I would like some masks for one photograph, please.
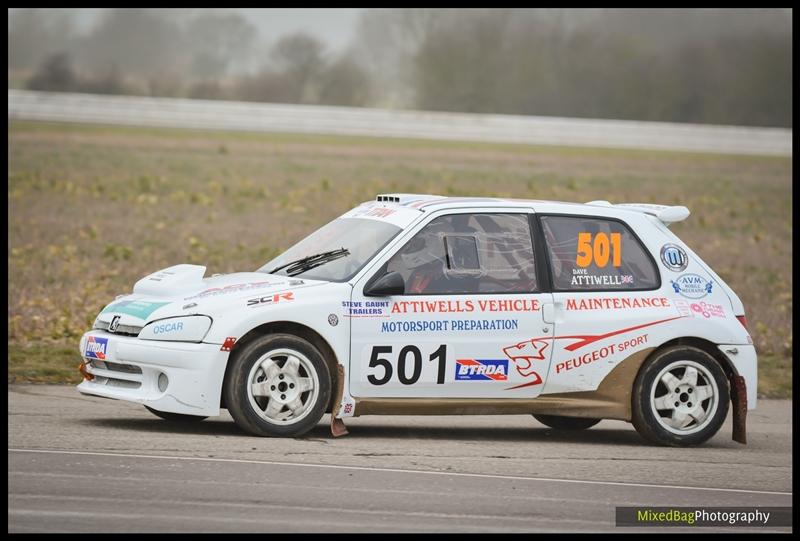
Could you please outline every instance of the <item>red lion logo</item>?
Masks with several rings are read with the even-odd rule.
[[[534,377],[534,380],[524,384],[525,386],[538,384],[542,383],[542,378],[533,368],[533,361],[538,360],[545,360],[544,352],[548,345],[547,341],[535,339],[531,339],[520,343],[503,348],[504,354],[514,363],[519,374],[524,377]]]

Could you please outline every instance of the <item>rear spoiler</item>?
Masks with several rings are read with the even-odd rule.
[[[604,200],[598,200],[585,203],[589,205],[608,207],[617,207],[652,215],[667,226],[672,223],[685,220],[690,214],[689,208],[682,206],[672,206],[648,204],[644,203],[620,204],[613,204]]]

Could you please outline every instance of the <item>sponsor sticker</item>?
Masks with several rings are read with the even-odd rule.
[[[566,311],[596,310],[627,309],[656,308],[666,308],[670,307],[669,300],[665,297],[604,297],[600,298],[590,298],[566,299]]]
[[[105,360],[107,351],[108,342],[107,338],[98,337],[89,335],[87,338],[86,348],[84,353],[85,357],[90,359]]]
[[[595,286],[599,285],[606,286],[633,286],[634,282],[634,276],[629,274],[594,275],[588,274],[587,269],[573,269],[573,275],[571,281],[571,286]]]
[[[459,300],[422,300],[398,301],[394,303],[391,309],[391,314],[424,313],[468,313],[477,311],[486,312],[534,312],[540,310],[539,299],[515,299],[481,299],[475,300],[471,299]]]
[[[557,363],[555,367],[556,374],[575,369],[623,352],[629,349],[639,347],[645,345],[648,340],[648,334],[643,334],[615,344],[613,343],[583,354],[576,355],[564,361]]]
[[[504,353],[515,365],[517,371],[523,378],[530,378],[529,382],[510,388],[513,389],[534,385],[541,384],[543,381],[539,373],[534,370],[533,361],[538,361],[547,360],[544,353],[549,345],[547,341],[540,339],[531,339],[503,348]]]
[[[294,301],[293,292],[286,292],[284,293],[278,293],[257,298],[249,299],[247,301],[247,305],[249,307],[267,304],[278,304],[281,300],[286,301]]]
[[[171,303],[167,302],[152,302],[136,300],[127,300],[111,304],[104,309],[101,313],[114,312],[131,315],[141,319],[146,319],[155,311],[163,306]]]
[[[153,326],[153,333],[157,335],[160,334],[165,334],[174,332],[178,332],[183,330],[184,323],[182,321],[176,322],[173,321],[161,324],[157,324]]]
[[[390,306],[390,301],[342,301],[342,308],[344,312],[343,317],[389,317],[388,313]]]
[[[723,306],[718,304],[712,304],[704,302],[695,302],[691,303],[687,301],[678,300],[674,302],[679,313],[683,316],[703,317],[707,319],[714,317],[717,318],[725,318],[726,316]]]
[[[328,317],[328,323],[332,326],[337,326],[339,321],[337,316],[334,314],[330,314]]]
[[[692,299],[700,299],[712,293],[713,282],[702,277],[696,274],[684,274],[675,279],[670,281],[674,291],[684,297]]]
[[[455,372],[455,377],[456,381],[507,381],[508,367],[508,360],[504,359],[456,359]]]
[[[669,269],[676,272],[681,272],[687,268],[688,264],[688,258],[684,250],[680,247],[674,244],[665,244],[661,249],[660,255],[662,263]]]
[[[502,330],[509,331],[519,329],[519,321],[516,319],[482,319],[470,320],[452,319],[450,320],[422,320],[400,321],[385,321],[381,322],[380,333],[387,333],[433,332],[458,332],[481,331],[495,331]]]
[[[199,298],[211,297],[231,293],[259,289],[276,285],[276,283],[268,281],[264,281],[260,282],[255,282],[229,285],[219,288],[211,288],[189,297],[187,297],[183,300],[189,300]]]

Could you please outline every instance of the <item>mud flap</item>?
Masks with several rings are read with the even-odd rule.
[[[349,433],[342,419],[336,417],[336,412],[340,405],[343,394],[344,378],[345,376],[344,369],[341,365],[337,365],[336,392],[334,400],[332,403],[331,412],[331,435],[335,438],[347,435]]]
[[[747,405],[746,384],[743,376],[735,375],[730,376],[731,390],[731,399],[733,410],[733,420],[732,439],[737,442],[742,444],[746,444],[746,425]]]
[[[344,436],[349,433],[342,419],[335,417],[333,414],[331,417],[331,433],[334,438]]]

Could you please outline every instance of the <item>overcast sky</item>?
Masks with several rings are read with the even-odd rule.
[[[269,43],[281,36],[296,31],[305,31],[320,38],[330,49],[339,50],[347,46],[354,34],[359,14],[367,8],[216,8],[220,11],[231,11],[239,13],[258,28],[261,41]],[[77,14],[77,23],[82,30],[89,28],[106,8],[64,8]],[[12,11],[20,8],[8,8]]]

